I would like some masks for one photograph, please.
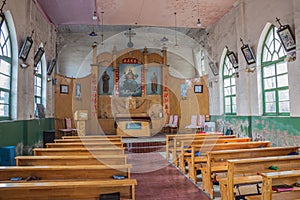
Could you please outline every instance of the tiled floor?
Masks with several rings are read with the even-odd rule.
[[[137,154],[130,154],[128,158],[128,163],[132,163],[131,177],[137,179],[138,184],[136,187],[136,199],[139,200],[194,200],[209,200],[210,198],[195,185],[182,174],[173,166],[159,153],[141,153]]]

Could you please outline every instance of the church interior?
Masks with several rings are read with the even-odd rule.
[[[135,199],[163,200],[174,199],[246,199],[251,200],[300,199],[300,83],[300,64],[298,60],[300,35],[300,0],[294,0],[121,0],[1,0],[0,5],[0,185],[0,199],[98,199],[102,200]]]

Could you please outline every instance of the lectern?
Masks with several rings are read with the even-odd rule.
[[[88,110],[77,110],[74,114],[74,119],[76,122],[76,127],[78,136],[85,136],[86,134],[86,127],[85,123],[87,123],[84,121],[88,120]]]

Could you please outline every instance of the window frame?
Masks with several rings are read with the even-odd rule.
[[[236,88],[236,78],[235,76],[236,70],[233,66],[229,59],[228,54],[228,49],[227,51],[223,61],[223,70],[222,74],[223,88],[223,96],[224,114],[226,115],[230,115],[232,116],[237,114],[236,110],[237,106],[236,99],[237,95]],[[226,98],[230,97],[230,112],[227,112],[226,109]],[[225,74],[225,66],[226,68],[227,69],[232,70],[232,74],[230,75]],[[224,85],[226,79],[229,79],[230,83],[230,85],[225,87],[225,83]],[[226,88],[230,88],[230,95],[226,95],[225,90]],[[235,87],[235,94],[232,94],[232,87]],[[233,77],[235,79],[235,83],[233,85],[232,82]],[[235,105],[235,112],[233,112],[233,105]],[[235,104],[233,104],[233,98],[235,98]],[[226,67],[229,65],[230,65],[230,67]],[[226,63],[227,60],[227,65]]]
[[[6,26],[7,32],[7,38],[5,38],[4,45],[0,44],[1,52],[2,55],[2,51],[9,42],[9,47],[11,48],[6,51],[10,51],[10,57],[7,56],[7,59],[0,58],[1,60],[5,60],[9,65],[10,63],[9,75],[1,73],[0,71],[0,75],[1,74],[7,77],[9,77],[10,81],[9,85],[9,89],[4,88],[0,87],[0,91],[7,92],[9,96],[8,97],[8,104],[4,103],[2,104],[4,105],[8,105],[8,116],[1,115],[0,117],[0,121],[7,120],[11,120],[12,118],[12,107],[11,109],[12,103],[11,97],[12,93],[12,54],[13,56],[12,48],[12,44],[11,35],[7,20],[6,19],[4,15],[0,17],[3,17],[0,29],[0,33],[3,37],[3,31],[2,27],[5,26]]]
[[[277,32],[276,33],[276,28],[273,24],[269,29],[264,39],[263,46],[261,53],[261,67],[262,87],[262,94],[263,112],[263,116],[289,116],[291,111],[287,112],[279,112],[279,92],[281,91],[288,90],[289,93],[289,86],[278,87],[278,77],[286,74],[288,77],[288,67],[286,73],[282,73],[278,75],[277,70],[277,65],[282,63],[286,63],[285,58],[286,60],[286,52],[280,39],[278,41],[280,42],[280,46],[277,50],[276,48],[275,50],[275,43],[271,45],[274,45],[274,49],[272,53],[273,55],[278,49],[278,55],[280,51],[282,48],[285,54],[284,56],[280,57],[276,60],[268,61],[264,61],[264,56],[265,48],[267,48],[267,43],[266,45],[267,39],[268,39],[270,34],[273,34],[273,40],[276,40],[276,36]],[[265,105],[269,102],[266,102],[266,93],[271,92],[274,91],[275,93],[275,112],[267,112],[266,110],[267,106]],[[270,89],[265,89],[265,79],[270,77],[274,77],[275,79],[275,87]],[[267,67],[271,66],[274,65],[274,75],[266,77],[265,78],[264,70]],[[288,101],[290,106],[290,95]]]
[[[40,101],[39,105],[40,104],[43,104],[43,69],[42,65],[43,67],[42,59],[40,59],[40,60],[37,64],[37,68],[36,66],[37,71],[34,75],[34,109],[35,117],[38,117],[37,100],[38,98]],[[40,88],[40,96],[36,95],[37,88]],[[36,85],[38,77],[40,80],[40,85]],[[39,72],[38,68],[39,70],[40,68],[40,73],[37,72]]]

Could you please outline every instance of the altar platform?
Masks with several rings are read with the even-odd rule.
[[[122,141],[124,142],[124,146],[126,151],[126,153],[140,153],[159,152],[165,152],[166,139],[166,135],[163,133],[157,133],[156,135],[149,137],[128,138],[123,138]]]

